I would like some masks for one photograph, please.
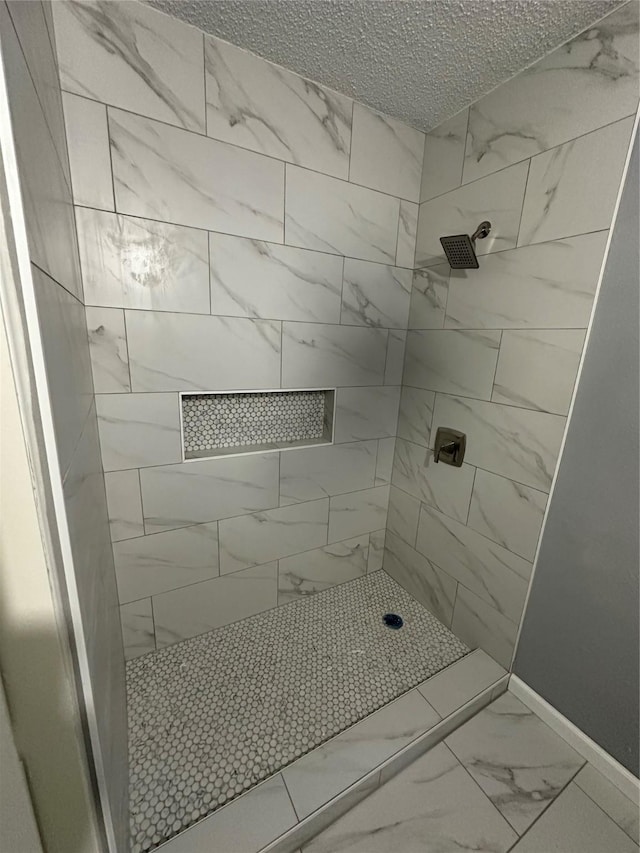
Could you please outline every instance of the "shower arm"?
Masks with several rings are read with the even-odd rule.
[[[474,246],[477,239],[481,239],[486,238],[489,234],[491,230],[491,223],[486,220],[481,222],[474,233],[470,236]]]

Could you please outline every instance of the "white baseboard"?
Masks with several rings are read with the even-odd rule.
[[[604,776],[632,801],[637,802],[640,795],[640,782],[637,778],[563,715],[515,675],[510,676],[508,689]]]

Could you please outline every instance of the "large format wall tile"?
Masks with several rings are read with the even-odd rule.
[[[470,181],[620,119],[635,111],[638,101],[638,4],[631,2],[623,6],[471,106],[464,173],[464,182]]]
[[[105,473],[105,479],[106,497],[111,536],[113,542],[144,535],[144,528],[141,498],[139,473],[137,469]]]
[[[129,603],[120,607],[120,616],[125,657],[128,660],[155,650],[155,640],[153,616],[150,598],[141,600]]]
[[[445,572],[508,618],[517,623],[522,611],[531,570],[531,564],[465,526],[424,505],[420,515],[416,545],[416,549]]]
[[[511,551],[530,561],[533,560],[547,502],[547,494],[491,473],[478,469],[475,478],[468,521],[468,526]]]
[[[351,257],[391,264],[395,262],[400,201],[384,194],[290,165],[286,167],[286,243],[306,248],[346,255]]]
[[[223,459],[200,461],[142,469],[140,473],[146,533],[150,533],[187,526],[271,507],[278,506],[278,459],[275,453]]]
[[[153,597],[153,605],[157,647],[161,647],[251,616],[276,606],[277,602],[277,562],[272,562],[222,577],[206,581],[158,595]]]
[[[468,399],[438,395],[436,399],[431,440],[435,437],[435,425],[447,425],[463,432],[474,439],[468,443],[465,458],[468,463],[542,490],[549,491],[565,426],[565,418],[561,416]]]
[[[635,117],[630,117],[532,158],[522,216],[518,245],[527,245],[605,229],[610,226]]]
[[[381,386],[379,387],[346,387],[337,389],[335,405],[335,418],[334,441],[337,443],[395,436],[397,427],[400,392],[400,386]]]
[[[509,669],[518,631],[518,625],[506,617],[493,607],[459,584],[454,610],[451,629],[455,635],[472,648],[478,647],[483,649],[505,668]]]
[[[135,538],[131,538],[115,543],[113,549],[118,585],[119,601],[123,603],[146,597],[218,576],[218,541],[217,522]]]
[[[415,258],[415,251],[417,232],[417,226],[419,210],[419,205],[402,199],[400,203],[399,214],[398,235],[395,266],[406,267],[413,269]]]
[[[401,385],[403,371],[406,343],[407,332],[403,330],[396,330],[390,329],[388,333],[386,359],[386,363],[384,371],[384,385]]]
[[[561,329],[554,330],[508,331],[503,332],[494,386],[491,399],[496,402],[505,403],[564,415],[568,413],[570,402],[585,338],[585,330]]]
[[[386,330],[343,326],[284,322],[283,326],[282,343],[282,387],[305,387],[371,385],[380,385],[384,382]],[[394,384],[401,384],[399,379]]]
[[[280,322],[144,311],[126,311],[126,319],[132,387],[134,391],[255,389],[280,387]]]
[[[344,179],[348,178],[352,115],[352,102],[349,98],[316,84],[233,45],[205,35],[206,94],[207,104],[207,134],[212,137],[320,172]]]
[[[420,205],[416,251],[416,266],[431,266],[443,263],[446,259],[439,240],[441,236],[473,233],[481,221],[488,220],[493,224],[489,237],[476,241],[476,254],[483,255],[515,247],[518,235],[518,228],[527,179],[528,163],[521,163],[476,182],[461,187]]]
[[[281,242],[283,237],[284,165],[278,161],[182,130],[128,113],[109,109],[109,126],[117,212],[260,239]]]
[[[387,523],[387,531],[402,539],[411,545],[415,545],[421,504],[419,499],[392,485],[390,489]]]
[[[334,542],[385,528],[389,496],[389,486],[386,485],[351,493],[330,497],[329,530],[329,542]]]
[[[103,466],[105,471],[110,471],[166,464],[180,461],[182,457],[179,404],[178,394],[130,393],[97,395],[96,402]]]
[[[401,394],[397,433],[398,437],[429,448],[433,411],[435,400],[435,392],[411,387],[403,384]]]
[[[470,271],[452,271],[449,283],[449,293],[445,326],[476,329],[483,328],[587,328],[607,238],[607,231],[601,232],[520,248],[483,257],[479,269]]]
[[[221,574],[228,574],[267,561],[314,549],[327,544],[327,532],[329,501],[325,499],[223,520],[219,523],[220,565]]]
[[[57,2],[53,4],[61,81],[64,89],[116,106],[197,131],[204,131],[204,69],[202,35],[198,30],[166,15],[161,15],[142,4],[125,3],[107,4],[96,2]]]
[[[210,313],[207,237],[206,232],[174,225],[78,207],[76,215],[85,300],[88,305],[197,313]]]
[[[426,134],[420,196],[421,202],[443,194],[461,185],[469,111],[465,109]]]
[[[64,92],[63,97],[64,113],[74,204],[109,210],[114,210],[114,201],[106,108],[103,104]]]
[[[212,233],[209,237],[211,282],[211,312],[215,314],[259,318],[328,323],[339,323],[342,285],[342,259],[334,255],[253,240]]]
[[[395,437],[378,439],[378,448],[376,468],[375,485],[384,485],[390,483],[392,474],[395,450]]]
[[[431,390],[489,400],[491,395],[501,334],[497,331],[475,331],[430,330],[426,331],[408,331],[403,382],[410,386]]]
[[[361,442],[338,444],[287,451],[281,454],[280,467],[280,504],[284,505],[304,501],[311,501],[332,495],[355,491],[373,487],[376,474],[376,465],[378,445],[377,441],[359,441]]]
[[[456,581],[390,531],[388,531],[385,541],[384,570],[448,627],[451,622],[457,587]]]
[[[88,307],[85,311],[95,393],[113,393],[130,391],[130,383],[127,346],[123,311],[118,309]]]
[[[412,281],[412,270],[346,258],[344,264],[341,322],[348,325],[361,325],[388,328],[406,329]]]
[[[414,202],[419,201],[420,185],[424,145],[424,134],[400,121],[376,112],[357,102],[353,106],[353,126],[349,177],[350,181]]]
[[[433,451],[399,438],[396,443],[396,451],[392,479],[393,484],[458,521],[465,522],[468,514],[475,470],[472,466],[465,464],[459,468],[434,462]]]
[[[278,560],[279,561],[278,580],[278,604],[280,605],[362,576],[367,573],[367,567],[369,544],[369,536],[365,535]]]
[[[414,270],[413,277],[408,324],[408,329],[438,329],[444,326],[450,274],[451,270],[448,263],[431,267],[426,267]]]

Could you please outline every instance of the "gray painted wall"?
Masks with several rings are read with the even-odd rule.
[[[544,534],[515,664],[515,673],[633,773],[638,775],[639,653],[639,539],[638,535],[639,431],[639,246],[639,154],[637,137],[615,228],[567,440]]]

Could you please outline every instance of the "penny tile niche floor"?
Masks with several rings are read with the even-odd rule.
[[[468,653],[470,649],[382,570],[361,578],[130,661],[127,665],[132,852],[147,852]],[[390,611],[401,615],[405,625],[398,631],[387,627],[381,618]]]

